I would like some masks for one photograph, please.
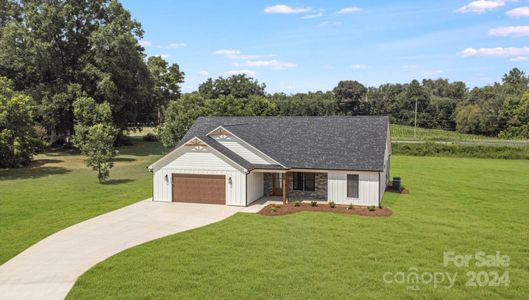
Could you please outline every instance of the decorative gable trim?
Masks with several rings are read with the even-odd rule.
[[[186,143],[185,146],[200,147],[208,147],[208,145],[201,141],[199,138],[196,137]]]
[[[168,164],[178,152],[185,147],[193,147],[192,151],[206,151],[208,148],[217,155],[223,158],[238,167],[242,172],[248,172],[245,168],[222,153],[210,146],[198,137],[193,137],[183,144],[170,152],[149,166],[148,169],[151,171],[157,171],[154,169],[159,169]]]
[[[223,137],[232,136],[233,134],[222,127],[217,127],[216,129],[209,133],[208,132],[208,136],[213,135],[217,135]]]
[[[231,136],[239,140],[247,146],[252,149],[269,159],[276,164],[281,166],[284,168],[288,168],[279,162],[263,152],[256,147],[247,142],[233,133],[226,129],[222,126],[218,126],[218,127],[208,133],[207,136],[218,136],[223,139]],[[216,134],[217,132],[222,133],[220,134]]]

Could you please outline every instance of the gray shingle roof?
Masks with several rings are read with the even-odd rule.
[[[247,169],[262,168],[262,165],[253,165],[206,135],[220,125],[288,168],[355,170],[382,171],[383,167],[387,133],[389,122],[388,118],[384,116],[358,116],[352,117],[335,116],[331,117],[199,117],[178,145],[196,136],[202,139],[212,147]]]

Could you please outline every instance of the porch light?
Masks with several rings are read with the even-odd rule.
[[[232,179],[233,178],[229,177],[228,181],[231,186],[232,183]]]
[[[165,177],[165,181],[168,182],[168,174],[166,174]]]

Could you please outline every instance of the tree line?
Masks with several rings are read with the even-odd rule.
[[[296,115],[309,116],[348,115],[388,115],[393,124],[414,125],[416,119],[419,127],[440,129],[507,138],[529,139],[529,79],[521,70],[514,68],[504,75],[501,83],[469,89],[464,82],[459,81],[451,82],[446,79],[425,79],[420,82],[416,80],[403,84],[383,84],[377,87],[367,87],[355,80],[340,81],[331,91],[300,93],[289,95],[282,93],[266,94],[265,85],[243,74],[225,78],[209,79],[200,85],[197,92],[185,94],[177,101],[170,102],[165,113],[165,121],[161,124],[159,132],[162,143],[168,147],[174,146],[198,116],[210,115],[215,116],[291,116]]]
[[[183,135],[198,116],[211,115],[219,116],[362,115],[389,115],[392,123],[410,125],[414,123],[416,105],[418,126],[511,138],[529,138],[529,111],[528,78],[521,70],[514,68],[505,75],[500,83],[469,89],[462,81],[450,82],[445,79],[430,79],[401,84],[384,84],[377,87],[367,87],[355,80],[340,81],[332,90],[291,94],[266,92],[266,85],[245,75],[211,78],[202,83],[196,92],[182,94],[180,87],[185,75],[176,63],[171,64],[160,57],[148,57],[139,42],[143,37],[143,28],[117,0],[74,1],[0,0],[0,167],[16,167],[27,166],[37,151],[52,144],[72,145],[88,156],[87,165],[97,171],[99,180],[106,180],[115,152],[112,145],[120,144],[126,131],[148,124],[158,126],[159,138],[166,147],[173,146]]]

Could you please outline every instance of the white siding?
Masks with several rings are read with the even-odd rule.
[[[333,201],[339,204],[369,205],[374,205],[378,206],[379,202],[379,172],[349,171],[328,171],[328,201]],[[359,198],[347,198],[347,174],[359,174]]]
[[[386,143],[386,147],[384,155],[384,161],[383,172],[380,173],[380,190],[379,192],[380,198],[381,201],[386,189],[387,185],[389,182],[389,175],[390,160],[389,162],[390,157],[391,141],[389,127],[388,129],[388,133]]]
[[[260,172],[252,172],[247,175],[247,204],[249,204],[260,198],[264,196],[264,174]]]
[[[262,153],[258,151],[243,141],[234,136],[210,136],[215,139],[220,143],[249,162],[255,164],[275,164],[275,162]]]
[[[226,205],[242,206],[246,206],[246,175],[229,162],[210,150],[209,147],[198,148],[185,146],[175,155],[175,159],[166,165],[157,170],[154,170],[153,183],[153,201],[159,201],[172,202],[172,174],[191,174],[226,175]],[[229,182],[231,177],[231,185]]]

